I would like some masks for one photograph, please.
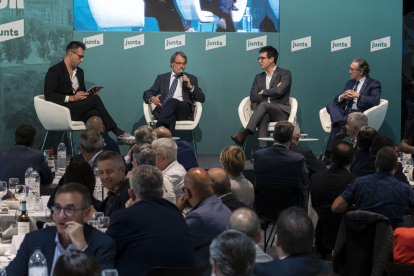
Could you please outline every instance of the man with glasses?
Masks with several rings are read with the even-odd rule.
[[[334,98],[334,103],[328,104],[326,107],[327,111],[330,115],[331,121],[331,130],[325,153],[322,157],[322,159],[325,163],[329,163],[331,147],[335,141],[345,138],[347,134],[347,131],[345,127],[349,114],[356,112],[363,112],[372,107],[379,105],[381,96],[381,83],[378,81],[369,77],[370,68],[367,62],[361,58],[354,59],[350,66],[350,70],[349,71],[351,78],[346,84],[342,92]]]
[[[77,66],[83,61],[86,48],[84,43],[77,41],[72,41],[67,45],[65,58],[57,64],[49,68],[45,78],[44,95],[46,100],[67,107],[70,111],[72,121],[82,121],[86,123],[88,119],[94,116],[101,118],[107,131],[112,131],[117,137],[125,134],[124,131],[119,128],[106,109],[102,101],[98,95],[102,89],[92,91],[87,94],[84,79],[84,73],[82,69]]]
[[[28,259],[38,247],[44,255],[47,263],[48,275],[53,275],[53,269],[58,258],[68,250],[73,249],[78,250],[95,257],[99,263],[101,270],[114,268],[115,248],[115,243],[111,238],[100,231],[86,224],[90,212],[91,200],[91,195],[86,187],[76,183],[68,183],[63,186],[57,191],[56,196],[55,204],[52,210],[56,226],[49,227],[36,231],[30,233],[26,235],[19,249],[15,259],[7,266],[6,270],[8,275],[28,275]]]
[[[267,137],[267,133],[269,122],[276,122],[288,119],[291,111],[291,107],[289,101],[292,78],[290,71],[276,66],[278,56],[278,52],[273,46],[265,46],[259,50],[260,55],[258,59],[261,69],[266,70],[256,76],[250,94],[250,99],[251,103],[258,104],[248,123],[245,130],[237,135],[231,136],[231,139],[240,146],[242,146],[247,136],[255,133],[257,126],[259,132],[258,137]],[[260,148],[267,147],[267,141],[259,141]]]
[[[172,67],[172,71],[164,74],[158,75],[152,87],[143,93],[143,99],[145,103],[149,104],[153,103],[156,107],[153,112],[154,116],[157,121],[156,127],[164,126],[170,130],[173,136],[174,135],[176,122],[178,120],[194,120],[195,101],[203,103],[205,100],[205,96],[198,84],[197,77],[184,72],[187,62],[187,57],[182,51],[176,52],[171,56],[170,65]]]

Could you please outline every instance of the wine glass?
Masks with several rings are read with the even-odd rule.
[[[98,226],[98,221],[96,220],[89,220],[88,219],[87,224],[95,228],[99,227]]]
[[[100,217],[104,217],[104,213],[102,212],[94,212],[92,216],[93,221],[94,220],[98,220]]]
[[[102,217],[99,217],[98,220],[98,229],[107,229],[109,225],[110,218],[106,216]]]
[[[116,269],[106,269],[102,271],[102,276],[118,276],[118,273]]]
[[[7,183],[4,181],[0,181],[0,208],[2,208],[2,201],[3,195],[4,197],[7,193]]]
[[[15,188],[15,196],[18,200],[19,198],[19,200],[21,204],[21,200],[26,198],[26,186],[24,185],[16,185]]]
[[[19,185],[19,178],[9,178],[9,187],[10,191],[14,191],[13,190],[15,191],[16,187],[16,185]]]

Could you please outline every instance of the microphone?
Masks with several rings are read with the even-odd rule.
[[[178,74],[179,77],[182,77],[184,74],[183,70],[179,69]],[[188,83],[187,81],[183,81],[183,86],[187,87]]]

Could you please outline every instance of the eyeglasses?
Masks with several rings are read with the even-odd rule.
[[[185,190],[188,189],[186,187],[182,187],[182,190],[185,194]]]
[[[77,55],[80,59],[84,58],[84,55],[80,55],[73,51],[70,51],[73,53]]]
[[[266,59],[268,59],[268,57],[260,57],[259,56],[258,61],[262,61]]]
[[[350,70],[353,71],[359,71],[359,69],[354,69],[350,67]]]
[[[54,206],[52,208],[52,212],[54,215],[58,215],[62,212],[60,211],[63,210],[65,215],[69,217],[70,217],[74,216],[75,212],[79,210],[85,210],[89,208],[80,208],[82,209],[70,208],[71,207],[67,208]]]

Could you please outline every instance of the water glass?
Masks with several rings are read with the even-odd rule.
[[[107,229],[109,225],[110,218],[106,216],[102,217],[99,217],[98,220],[98,228],[101,229]]]
[[[106,269],[102,271],[102,276],[118,276],[118,273],[116,269]]]
[[[19,185],[19,178],[9,178],[9,187],[10,191],[15,191],[16,187],[16,185]]]
[[[16,185],[15,190],[15,196],[20,202],[23,198],[24,200],[26,196],[26,186],[24,185]]]
[[[45,212],[45,222],[48,223],[52,223],[53,221],[53,214],[49,208],[47,208]]]
[[[98,220],[100,217],[104,217],[104,213],[102,212],[94,212],[92,216],[93,221],[94,220]]]
[[[96,220],[88,220],[87,224],[95,228],[99,227],[98,226],[98,221]]]
[[[44,150],[44,154],[43,154],[45,158],[46,160],[49,155],[50,157],[50,150]]]
[[[37,204],[36,199],[36,195],[32,193],[29,193],[29,195],[27,199],[27,209],[29,213],[31,213],[35,212],[35,207]]]

